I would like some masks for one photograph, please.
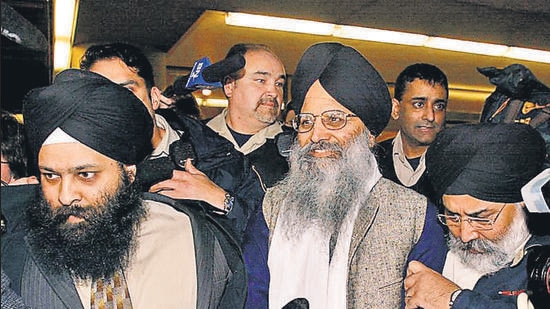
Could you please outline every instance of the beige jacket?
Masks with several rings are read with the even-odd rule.
[[[401,300],[401,289],[407,256],[420,237],[424,225],[427,203],[427,199],[423,196],[410,189],[406,188],[384,178],[382,178],[374,187],[366,202],[360,210],[354,227],[348,260],[349,266],[349,274],[347,292],[347,308],[399,308]],[[279,212],[279,207],[271,203],[271,190],[268,190],[264,200],[263,207],[264,215],[271,234],[274,230]]]

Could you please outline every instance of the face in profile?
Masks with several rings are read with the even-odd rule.
[[[403,140],[409,145],[414,146],[427,146],[433,142],[436,136],[445,126],[447,102],[447,92],[443,86],[439,84],[431,84],[427,80],[416,79],[406,85],[401,101],[392,100],[392,118],[398,122]]]
[[[286,78],[286,74],[282,62],[275,56],[269,52],[264,50],[250,50],[244,56],[246,63],[243,70],[244,74],[241,78],[229,82],[224,85],[224,90],[229,100],[229,111],[243,121],[250,121],[255,123],[259,126],[266,127],[276,121],[279,116]]]
[[[147,88],[146,82],[138,73],[135,68],[128,67],[120,58],[112,58],[110,59],[102,59],[97,61],[90,67],[90,71],[101,75],[115,83],[120,85],[128,89],[142,101],[152,116],[154,115],[154,112],[158,107],[159,103],[151,99],[150,92]],[[152,87],[157,91],[156,87]]]

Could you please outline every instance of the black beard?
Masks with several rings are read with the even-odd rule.
[[[66,270],[74,277],[82,279],[96,279],[111,276],[115,270],[124,269],[127,265],[135,246],[135,236],[138,229],[139,223],[146,213],[138,186],[131,184],[126,173],[121,171],[121,179],[118,190],[112,195],[106,195],[98,205],[72,205],[52,210],[41,191],[37,203],[28,208],[30,236],[30,243],[36,254],[37,258],[50,272],[59,274]],[[70,215],[74,215],[86,220],[80,223],[74,224],[65,223]]]

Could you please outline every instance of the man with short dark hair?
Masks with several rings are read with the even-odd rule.
[[[425,172],[425,155],[426,151],[437,135],[445,127],[448,96],[448,81],[444,73],[434,65],[423,63],[416,63],[405,68],[398,76],[395,83],[391,117],[398,123],[399,130],[395,138],[384,141],[379,144],[381,148],[377,150],[377,159],[383,176],[387,178],[412,189],[432,199],[433,191],[429,182],[429,176]]]
[[[22,108],[32,154],[31,162],[38,167],[41,187],[37,202],[28,205],[27,218],[18,224],[28,225],[27,241],[18,238],[19,234],[2,235],[2,267],[12,282],[12,288],[21,295],[26,305],[36,308],[98,308],[102,306],[113,306],[119,308],[209,308],[214,307],[239,308],[244,306],[246,295],[246,278],[238,242],[196,203],[176,201],[161,195],[140,192],[137,164],[151,152],[152,119],[141,101],[128,90],[95,73],[77,70],[67,70],[59,74],[51,86],[33,90],[26,97]]]
[[[375,137],[380,134],[390,119],[391,101],[385,82],[373,66],[354,48],[337,43],[320,43],[310,47],[302,56],[295,72],[292,87],[292,101],[298,113],[294,121],[297,138],[289,156],[290,170],[283,180],[267,192],[264,201],[264,213],[270,232],[270,242],[268,262],[271,276],[269,305],[274,308],[280,308],[297,298],[306,298],[312,308],[397,308],[401,303],[402,285],[407,259],[420,259],[436,268],[443,268],[444,246],[443,232],[436,219],[436,209],[424,196],[383,178],[379,171],[372,149]]]
[[[544,141],[538,132],[527,124],[494,124],[487,123],[458,125],[441,132],[426,153],[427,167],[437,199],[441,199],[444,210],[439,220],[449,228],[448,253],[442,276],[421,263],[414,261],[410,263],[405,283],[407,308],[516,308],[526,301],[525,292],[531,297],[533,291],[529,291],[529,262],[538,250],[550,251],[550,236],[531,235],[527,224],[528,214],[525,210],[524,198],[521,191],[522,187],[541,172],[546,153]]]
[[[169,157],[170,153],[170,146],[184,138],[191,142],[193,150],[197,151],[201,150],[201,144],[211,145],[214,149],[223,147],[224,139],[216,139],[217,136],[206,127],[201,125],[200,121],[186,117],[182,117],[187,132],[179,132],[173,129],[165,118],[154,113],[159,107],[161,99],[161,91],[155,86],[152,66],[141,50],[134,46],[122,43],[112,43],[114,44],[95,45],[88,48],[82,58],[81,63],[81,68],[97,73],[130,90],[141,100],[148,110],[154,122],[152,141],[153,149],[149,159],[157,159]],[[173,167],[168,177],[148,182],[152,185],[151,190],[174,198],[203,200],[214,208],[224,210],[226,197],[230,188],[236,188],[239,183],[215,183],[204,177],[194,166],[212,158],[202,156],[194,163],[186,158],[176,158],[187,171],[177,170],[173,171],[174,175],[171,180]],[[234,159],[229,163],[239,166],[239,153],[232,153],[226,160]],[[244,197],[248,198],[249,193],[238,197],[237,204],[242,203],[246,204]],[[238,180],[240,175],[236,175],[234,181]],[[187,154],[192,158],[196,154]],[[222,161],[216,164],[221,167]],[[221,186],[228,187],[227,191]],[[217,169],[212,174],[218,173]],[[209,194],[204,194],[207,189]],[[238,223],[242,226],[246,223]],[[212,152],[207,155],[213,156]]]
[[[278,120],[283,99],[286,79],[286,72],[282,62],[268,46],[262,44],[240,43],[232,46],[224,59],[205,69],[203,74],[216,67],[221,68],[216,74],[211,73],[212,77],[223,83],[223,90],[228,101],[228,107],[215,117],[208,121],[207,125],[232,144],[235,148],[246,156],[261,179],[263,190],[271,187],[284,176],[288,169],[287,159],[279,152],[278,141],[279,137],[283,131],[282,125]],[[268,230],[261,209],[253,215],[252,223],[247,227],[247,235],[254,238],[254,244],[257,254],[251,255],[247,258],[252,271],[249,275],[249,283],[254,289],[249,295],[251,309],[267,307],[267,291],[269,283],[269,275],[267,267],[267,246]],[[230,70],[233,62],[240,63],[234,59],[244,61],[244,66],[237,70]]]
[[[261,44],[247,44],[241,43],[233,45],[224,59],[214,65],[223,65],[223,62],[238,56],[244,57],[245,63],[244,68],[224,76],[218,76],[223,85],[223,89],[228,101],[228,107],[207,123],[208,126],[234,144],[235,148],[247,156],[261,176],[264,187],[270,187],[283,177],[288,168],[286,158],[280,155],[276,142],[276,136],[282,132],[282,125],[278,120],[283,100],[286,77],[286,72],[282,62],[269,47]]]
[[[154,149],[148,160],[140,163],[141,171],[147,177],[145,190],[162,194],[176,199],[197,200],[207,209],[215,215],[218,221],[234,232],[235,237],[242,243],[243,252],[250,278],[255,278],[250,272],[258,267],[254,261],[256,257],[265,255],[267,238],[247,228],[257,224],[256,214],[261,211],[261,203],[264,193],[260,184],[260,180],[242,153],[236,150],[230,142],[216,133],[197,119],[182,114],[177,118],[183,131],[176,131],[163,116],[156,113],[162,99],[162,95],[159,89],[155,87],[151,65],[140,49],[128,44],[115,43],[92,46],[85,52],[81,62],[81,67],[104,76],[130,90],[141,99],[154,119],[154,125],[152,142]],[[256,287],[252,282],[249,286],[249,291],[254,292]],[[260,223],[265,224],[262,217]]]

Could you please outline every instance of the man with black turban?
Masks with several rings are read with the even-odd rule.
[[[528,261],[534,250],[549,250],[550,236],[531,235],[527,225],[527,215],[521,190],[531,179],[541,173],[545,155],[545,142],[536,130],[525,124],[496,124],[485,123],[458,125],[441,132],[427,151],[427,167],[437,197],[444,207],[442,214],[438,215],[440,222],[449,228],[448,243],[449,250],[442,276],[418,262],[410,262],[405,283],[407,308],[515,308],[527,300],[524,292],[531,293],[528,289]]]
[[[375,137],[379,135],[388,123],[391,110],[391,101],[386,84],[374,67],[356,49],[337,43],[318,43],[304,52],[295,72],[292,85],[292,100],[297,112],[293,125],[298,134],[289,158],[290,170],[285,178],[267,192],[264,201],[264,214],[270,230],[270,244],[268,260],[271,275],[269,307],[280,308],[296,298],[306,298],[312,308],[396,308],[401,304],[402,284],[407,259],[418,259],[436,269],[442,269],[445,251],[443,232],[437,223],[435,206],[428,203],[426,197],[381,177],[372,149]]]
[[[198,204],[180,203],[161,195],[140,192],[136,175],[137,166],[151,151],[152,118],[143,104],[132,92],[95,73],[77,70],[68,70],[60,73],[51,86],[32,90],[25,98],[23,108],[26,132],[30,141],[33,163],[37,165],[41,187],[35,203],[28,205],[27,217],[17,224],[29,224],[24,242],[18,234],[2,235],[2,268],[12,280],[12,288],[21,295],[26,304],[34,308],[193,308],[243,308],[246,292],[246,281],[239,246]]]

